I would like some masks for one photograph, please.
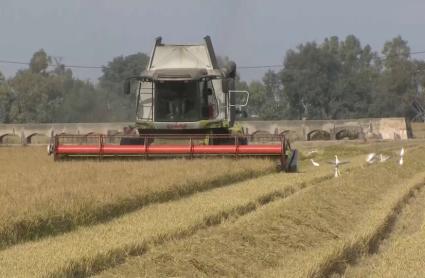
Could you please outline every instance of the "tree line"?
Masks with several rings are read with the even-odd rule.
[[[285,56],[281,71],[268,70],[260,81],[247,82],[237,79],[237,88],[250,90],[250,102],[246,109],[249,116],[258,119],[331,119],[373,117],[390,117],[399,116],[413,119],[417,112],[412,106],[413,102],[424,103],[425,73],[425,61],[412,59],[412,54],[407,42],[399,36],[385,43],[379,54],[368,45],[363,46],[358,38],[351,35],[342,40],[337,37],[324,38],[323,42],[308,42],[288,51]],[[7,123],[48,122],[92,122],[133,121],[135,117],[135,98],[122,95],[122,82],[127,77],[140,74],[150,58],[144,53],[115,57],[102,70],[102,75],[96,84],[75,78],[71,69],[59,64],[53,68],[49,67],[51,59],[43,49],[34,53],[28,68],[18,71],[15,76],[6,80],[0,72],[0,122]]]
[[[34,53],[28,68],[17,72],[15,76],[6,80],[0,72],[0,122],[7,123],[22,123],[35,122],[39,123],[56,122],[98,122],[133,121],[135,117],[135,99],[122,94],[122,83],[127,77],[140,74],[146,66],[149,58],[146,54],[138,53],[124,57],[120,56],[113,59],[102,69],[103,73],[96,84],[75,78],[71,69],[59,64],[50,70],[51,59],[43,49]]]
[[[248,84],[243,82],[242,87],[250,90],[251,100],[249,107],[249,112],[263,119],[332,119],[374,117],[405,117],[411,120],[418,112],[412,107],[412,103],[416,102],[420,104],[424,102],[425,74],[425,62],[418,60],[413,60],[408,43],[399,36],[385,43],[380,54],[372,49],[369,45],[362,46],[361,42],[355,36],[351,35],[342,40],[335,37],[326,38],[322,43],[310,42],[300,45],[296,48],[287,52],[284,61],[282,70],[276,72],[271,70],[264,75],[262,82],[254,81]]]

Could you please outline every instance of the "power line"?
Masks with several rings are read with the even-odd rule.
[[[421,54],[425,54],[425,51],[414,51],[416,52],[411,52],[408,54],[412,55]]]
[[[87,69],[102,69],[106,67],[103,65],[99,66],[81,65],[74,65],[56,64],[58,65],[49,64],[48,67],[56,67],[60,65],[66,68]],[[239,69],[257,69],[276,68],[282,68],[285,66],[282,64],[272,64],[270,65],[250,65],[238,66]],[[27,62],[8,60],[0,60],[0,64],[10,64],[25,65],[29,65],[31,64]],[[425,50],[423,51],[416,51],[410,52],[407,54],[411,55],[414,55],[425,54]],[[384,60],[388,58],[389,57],[379,57]]]
[[[266,68],[280,68],[284,66],[282,65],[255,65],[251,66],[238,66],[239,69],[247,69]],[[106,66],[98,66],[78,65],[70,65],[60,64],[58,65],[62,65],[66,68],[73,68],[92,69],[102,69]],[[0,60],[1,65],[2,64],[11,64],[26,65],[30,65],[30,63],[26,62],[17,61],[5,60]],[[50,67],[54,67],[59,66],[50,64],[48,66]]]
[[[281,68],[285,66],[283,65],[256,65],[252,66],[238,66],[239,69],[249,69],[266,68]]]
[[[106,66],[95,66],[79,65],[64,65],[65,68],[74,68],[91,69],[102,69]],[[53,66],[55,65],[51,65],[49,66]]]
[[[72,68],[91,69],[101,69],[105,67],[103,66],[97,66],[79,65],[71,65],[59,64],[57,65],[49,64],[48,67],[52,67],[63,66],[66,68]],[[3,64],[11,64],[26,65],[30,65],[30,63],[26,62],[17,61],[5,60],[0,60],[0,63]]]
[[[254,69],[271,68],[282,68],[285,66],[282,64],[280,65],[262,65],[244,66],[238,66],[239,69]],[[425,51],[416,51],[412,52],[407,53],[410,55],[412,55],[425,54]],[[380,58],[381,60],[385,60],[388,59],[389,56],[384,56],[386,57],[377,57]]]
[[[16,64],[25,65],[29,65],[29,63],[25,62],[12,61],[4,60],[0,60],[0,63],[7,64]]]
[[[284,66],[282,65],[256,65],[252,66],[238,66],[239,69],[246,69],[265,68],[279,68]],[[59,64],[62,65],[66,68],[74,68],[93,69],[101,69],[105,67],[106,66],[97,66],[77,65],[71,65]],[[17,61],[5,60],[0,60],[0,63],[5,64],[11,64],[26,65],[30,65],[30,63],[26,62]],[[54,67],[59,66],[50,64],[47,66],[52,67]]]

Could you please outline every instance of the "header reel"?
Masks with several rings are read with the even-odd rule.
[[[143,158],[147,159],[154,158],[184,157],[189,158],[215,156],[227,156],[236,158],[243,157],[265,157],[280,160],[279,170],[284,171],[293,172],[297,171],[297,165],[298,155],[297,151],[292,149],[288,140],[282,135],[260,135],[262,136],[218,134],[213,135],[197,134],[193,135],[159,134],[129,135],[71,135],[61,134],[54,136],[52,142],[48,147],[49,154],[52,154],[55,160],[59,160],[67,158],[89,158],[106,159],[111,157],[136,158]]]

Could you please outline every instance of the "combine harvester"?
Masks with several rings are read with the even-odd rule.
[[[126,94],[133,94],[137,96],[136,122],[134,127],[125,128],[123,134],[118,136],[100,135],[55,135],[49,148],[56,160],[66,157],[134,157],[164,157],[184,156],[191,157],[215,155],[222,156],[253,156],[278,158],[280,162],[280,169],[286,171],[297,171],[297,151],[291,149],[289,142],[283,135],[265,135],[260,138],[244,134],[244,129],[235,122],[235,117],[248,102],[249,92],[235,90],[236,64],[230,61],[225,67],[219,68],[210,38],[206,36],[203,44],[189,45],[179,45],[163,44],[160,37],[156,39],[149,63],[141,75],[128,78],[125,82],[124,90]]]

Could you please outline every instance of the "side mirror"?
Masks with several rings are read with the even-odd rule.
[[[224,66],[223,71],[225,72],[225,76],[229,78],[235,79],[236,75],[236,66],[235,62],[231,61]]]
[[[129,95],[131,91],[131,81],[130,79],[126,79],[124,82],[124,84],[123,88],[124,94]]]
[[[228,106],[242,107],[247,106],[249,98],[249,93],[248,91],[236,90],[229,90],[230,98],[231,99],[233,99],[239,103],[232,103]]]

